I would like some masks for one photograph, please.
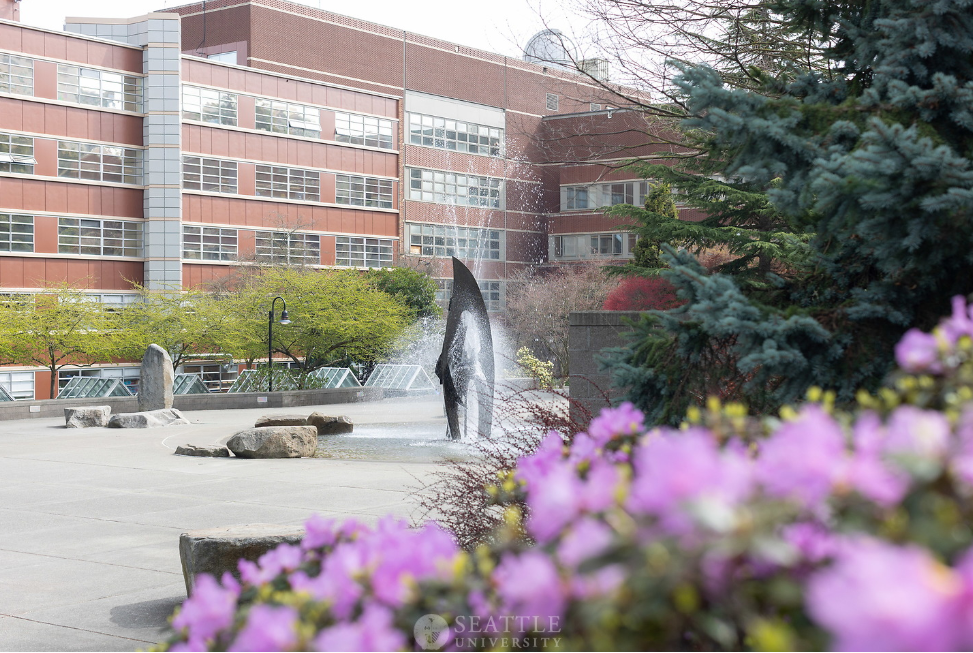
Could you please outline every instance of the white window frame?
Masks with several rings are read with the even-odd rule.
[[[73,254],[83,256],[111,256],[141,258],[143,251],[143,226],[141,222],[88,218],[58,217],[58,252],[62,254]]]
[[[393,120],[344,112],[335,112],[335,141],[385,149],[396,149],[393,140]]]
[[[0,212],[0,252],[8,252],[13,253],[34,251],[34,216],[16,213]]]
[[[139,113],[142,105],[142,77],[69,64],[58,64],[58,99],[74,103]]]
[[[462,173],[415,168],[409,168],[409,199],[440,204],[461,205],[490,209],[504,209],[504,179]]]
[[[238,163],[234,161],[196,155],[184,155],[182,159],[183,181],[183,189],[228,194],[238,194]]]
[[[394,188],[393,180],[359,176],[337,174],[336,179],[336,203],[341,204],[378,208],[393,208]]]
[[[142,150],[122,146],[58,140],[58,176],[62,178],[140,185],[142,180]]]
[[[631,258],[634,254],[634,249],[637,238],[636,234],[625,232],[611,232],[609,233],[560,234],[549,236],[549,259],[554,260],[579,260],[613,258]]]
[[[484,260],[501,261],[505,260],[505,232],[499,229],[423,223],[407,223],[407,231],[409,238],[409,255],[440,257],[454,257],[465,260]]]
[[[393,264],[395,241],[391,239],[362,236],[336,236],[336,267],[373,268],[388,267]]]
[[[504,129],[458,120],[417,113],[409,113],[409,144],[492,157],[502,157],[504,153]],[[475,138],[475,144],[470,140]]]
[[[482,280],[477,282],[480,290],[483,297],[485,306],[488,312],[499,312],[504,310],[506,285],[505,282],[494,280]],[[447,306],[452,293],[453,283],[453,279],[436,279],[437,286],[436,295],[436,301],[443,306]]]
[[[20,399],[33,400],[35,397],[35,375],[33,371],[21,371],[19,372],[0,372],[0,385],[15,399]]]
[[[319,139],[321,136],[320,109],[312,106],[265,98],[257,97],[255,104],[256,119],[255,126],[256,130]]]
[[[34,156],[34,139],[30,137],[7,133],[0,133],[0,172],[24,174],[33,174],[36,163]]]
[[[320,245],[320,235],[301,232],[271,231],[255,231],[255,257],[258,262],[277,264],[308,266],[321,266]]]
[[[238,125],[238,94],[229,92],[192,86],[184,84],[183,89],[182,106],[184,120],[192,120],[207,123],[234,126]]]
[[[319,172],[283,166],[277,166],[258,164],[255,167],[255,192],[256,196],[307,201],[320,202],[320,191],[321,185]]]
[[[218,262],[234,261],[238,258],[239,238],[238,229],[205,226],[199,225],[183,225],[182,256],[184,260],[205,262],[209,261]]]
[[[34,92],[34,62],[32,58],[6,53],[0,53],[0,92],[20,95],[33,96]]]

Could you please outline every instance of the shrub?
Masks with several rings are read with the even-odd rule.
[[[649,428],[631,404],[605,411],[569,443],[553,432],[488,493],[505,514],[493,542],[468,554],[458,549],[448,534],[432,524],[416,531],[389,519],[372,528],[311,518],[301,547],[283,545],[254,563],[240,562],[244,582],[203,580],[172,623],[178,632],[169,649],[296,650],[412,649],[414,632],[451,649],[537,648],[550,644],[580,650],[822,649],[949,650],[973,647],[973,502],[973,311],[959,298],[953,315],[931,334],[910,330],[895,349],[900,370],[876,396],[861,392],[855,412],[835,412],[833,395],[813,389],[805,406],[784,408],[779,419],[748,419],[745,407],[712,401],[705,409],[693,408],[681,428]],[[452,630],[417,628],[438,614]]]
[[[676,288],[668,281],[661,277],[629,277],[624,279],[619,286],[609,293],[603,305],[603,310],[624,311],[667,310],[678,306],[684,303],[676,297]]]
[[[537,381],[540,388],[545,389],[551,389],[554,387],[553,362],[547,361],[542,361],[535,357],[527,347],[521,347],[516,353],[516,359],[529,378],[533,378]]]

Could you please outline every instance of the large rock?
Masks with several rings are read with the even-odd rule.
[[[227,570],[239,580],[238,561],[244,559],[256,562],[260,556],[283,543],[298,544],[303,536],[303,531],[298,527],[268,524],[249,524],[243,525],[192,531],[181,534],[179,541],[179,551],[187,590],[187,594],[191,594],[197,574],[208,573],[219,579]]]
[[[254,427],[279,426],[303,426],[308,425],[308,417],[301,415],[265,415],[257,419]]]
[[[208,457],[228,457],[231,455],[229,450],[223,446],[200,446],[187,444],[178,446],[173,454],[178,455]]]
[[[173,408],[173,388],[174,372],[171,358],[166,350],[155,344],[151,344],[147,349],[141,363],[140,378],[138,394],[139,412],[145,412]]]
[[[175,425],[191,424],[177,409],[169,409],[132,413],[126,413],[113,415],[107,424],[111,428],[154,428]]]
[[[267,427],[257,427],[239,432],[230,438],[225,445],[238,457],[245,458],[289,458],[310,457],[314,455],[317,445],[317,430],[310,426],[271,426]]]
[[[329,416],[315,411],[307,419],[307,424],[314,426],[317,430],[318,435],[333,435],[353,432],[353,422],[347,416]]]
[[[111,410],[111,406],[90,406],[88,407],[76,407],[64,409],[66,428],[75,428],[104,427],[108,425]]]

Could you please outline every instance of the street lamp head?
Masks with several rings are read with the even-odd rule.
[[[287,310],[286,309],[282,311],[281,316],[279,323],[283,325],[291,324],[291,320],[289,318]]]

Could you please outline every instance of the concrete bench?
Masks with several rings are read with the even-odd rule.
[[[240,580],[237,564],[241,558],[256,562],[260,556],[282,543],[299,544],[304,534],[302,527],[270,524],[247,524],[186,532],[180,535],[179,548],[187,595],[191,594],[197,574],[208,573],[218,579],[227,571]]]

